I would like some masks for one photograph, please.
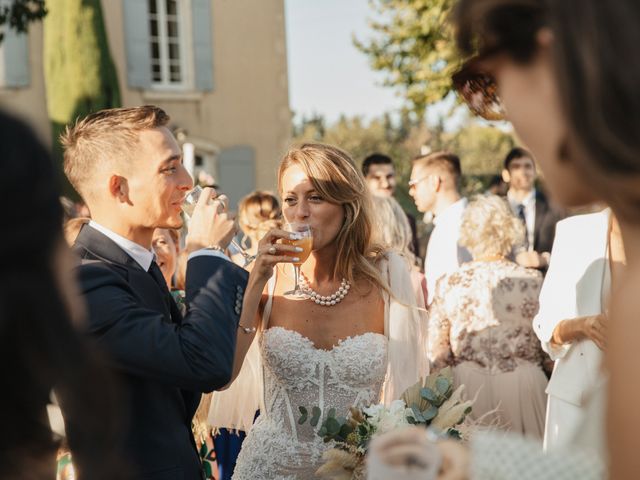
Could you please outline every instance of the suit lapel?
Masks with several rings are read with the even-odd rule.
[[[75,246],[80,246],[97,258],[111,264],[122,266],[126,272],[127,279],[132,291],[146,307],[162,312],[168,322],[174,321],[180,325],[182,318],[172,297],[167,301],[165,294],[156,283],[149,273],[142,268],[139,264],[114,242],[110,238],[86,224],[78,235]]]
[[[545,196],[540,192],[536,190],[535,216],[534,225],[534,249],[537,250],[544,225],[545,220],[549,209],[549,205],[547,201]]]

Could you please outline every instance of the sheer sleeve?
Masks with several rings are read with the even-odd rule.
[[[453,362],[453,355],[450,342],[450,331],[451,325],[447,315],[445,306],[446,290],[445,276],[437,282],[434,298],[429,311],[430,317],[429,321],[428,340],[428,352],[431,368],[437,370],[452,364]]]
[[[253,423],[257,409],[264,411],[263,401],[264,395],[262,361],[259,344],[262,333],[268,326],[268,320],[270,315],[276,279],[275,273],[267,283],[268,298],[263,311],[261,322],[261,327],[258,331],[246,355],[239,373],[236,379],[226,390],[214,392],[209,411],[208,422],[215,429],[224,428],[240,430],[248,432]]]
[[[385,330],[388,340],[388,366],[386,379],[383,388],[383,400],[386,405],[397,398],[409,387],[428,374],[427,341],[427,314],[426,310],[414,293],[410,273],[410,267],[404,259],[397,254],[389,253],[382,270],[386,271],[391,293],[385,301]]]

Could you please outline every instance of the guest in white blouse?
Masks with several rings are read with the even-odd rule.
[[[533,323],[534,329],[541,342],[543,349],[556,361],[554,371],[547,388],[548,402],[544,441],[545,449],[551,449],[573,443],[576,427],[584,418],[584,406],[591,390],[597,387],[601,378],[602,351],[605,347],[606,327],[605,306],[610,293],[612,274],[617,277],[624,262],[624,253],[618,222],[608,209],[597,213],[572,217],[558,223],[551,265],[540,295],[540,310]],[[586,439],[582,437],[581,442],[596,450],[601,448],[601,438]]]

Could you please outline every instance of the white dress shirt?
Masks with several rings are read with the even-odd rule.
[[[467,205],[467,199],[463,198],[450,206],[433,219],[434,228],[431,234],[427,248],[425,263],[425,275],[427,283],[428,305],[433,299],[436,283],[439,278],[456,270],[461,264],[471,260],[471,256],[467,249],[458,245],[462,215]]]
[[[147,272],[155,258],[155,253],[134,242],[91,220],[88,225],[103,234],[109,238],[121,248]],[[225,254],[217,250],[205,249],[200,249],[190,254],[188,260],[194,257],[204,255],[215,256],[229,260]]]
[[[536,208],[536,190],[532,189],[526,197],[522,201],[518,201],[514,196],[510,189],[507,193],[507,198],[514,215],[518,216],[518,206],[523,204],[524,210],[527,234],[528,250],[533,252],[534,248],[535,222]]]

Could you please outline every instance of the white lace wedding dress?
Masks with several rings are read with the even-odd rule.
[[[311,340],[297,332],[280,327],[268,327],[276,276],[270,280],[262,322],[263,329],[250,348],[238,377],[226,391],[214,393],[209,414],[209,421],[213,428],[229,428],[248,431],[234,471],[234,480],[286,479],[311,479],[322,464],[322,453],[332,446],[316,434],[322,421],[314,428],[307,422],[298,425],[301,405],[309,410],[316,405],[321,409],[323,421],[331,408],[335,408],[337,416],[345,416],[351,406],[365,406],[382,401],[388,403],[399,397],[406,388],[428,373],[425,311],[417,309],[407,263],[396,254],[387,254],[387,260],[380,262],[381,273],[388,279],[392,296],[383,293],[385,304],[385,334],[367,333],[344,339],[330,350],[316,349]],[[259,407],[260,415],[253,425],[254,414]]]
[[[264,379],[264,396],[266,411],[262,412],[244,442],[234,472],[233,480],[284,479],[312,479],[322,463],[322,453],[332,445],[325,442],[317,434],[321,421],[314,429],[308,421],[302,425],[297,424],[300,417],[299,406],[304,406],[310,411],[313,406],[318,406],[322,412],[322,420],[331,408],[336,408],[336,415],[346,415],[351,406],[365,406],[379,401],[387,367],[387,338],[382,334],[368,333],[345,339],[328,351],[315,348],[311,341],[297,332],[278,327],[266,329],[260,340]]]

